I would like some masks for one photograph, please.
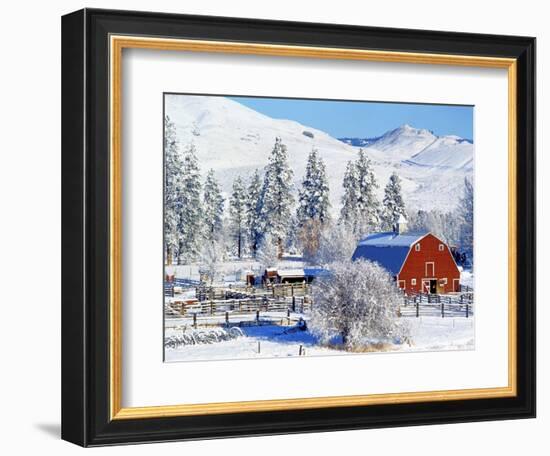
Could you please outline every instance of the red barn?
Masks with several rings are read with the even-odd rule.
[[[409,293],[413,292],[432,293],[447,293],[460,291],[460,272],[447,244],[430,233],[401,233],[397,230],[392,232],[377,233],[367,236],[359,242],[352,259],[363,258],[378,263],[392,274],[399,287]]]

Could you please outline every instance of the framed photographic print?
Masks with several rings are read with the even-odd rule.
[[[535,413],[535,73],[535,38],[87,9],[62,17],[63,198],[62,438],[83,446],[533,417]]]

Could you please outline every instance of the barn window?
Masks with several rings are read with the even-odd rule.
[[[444,251],[444,244],[439,244],[439,251]]]
[[[440,280],[440,284],[442,285],[446,285],[447,283],[447,278],[443,278]]]
[[[412,279],[411,280],[411,285],[415,286],[416,284],[416,279],[414,278]]]
[[[415,251],[420,251],[420,245],[418,242],[415,246]]]

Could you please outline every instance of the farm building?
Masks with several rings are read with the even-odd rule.
[[[425,293],[448,293],[460,291],[460,272],[448,245],[444,242],[429,232],[417,233],[403,232],[398,227],[394,231],[371,234],[362,239],[359,243],[351,259],[363,258],[377,263],[389,271],[396,281],[399,288],[403,289],[408,293],[420,292]]]
[[[329,272],[325,269],[321,268],[308,268],[282,269],[278,270],[274,268],[269,268],[265,270],[263,277],[263,281],[270,284],[277,283],[310,283],[317,278],[326,276]]]

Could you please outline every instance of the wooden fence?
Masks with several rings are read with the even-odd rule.
[[[400,315],[405,317],[410,316],[414,317],[427,316],[456,317],[463,317],[470,318],[473,314],[473,305],[474,303],[472,291],[467,293],[442,295],[436,294],[425,294],[421,293],[410,295],[404,295],[403,300],[403,304],[400,309]]]
[[[303,297],[308,295],[310,291],[310,285],[303,283],[298,283],[294,284],[277,284],[267,285],[263,287],[243,286],[236,286],[230,285],[226,287],[214,286],[201,286],[195,288],[196,298],[200,301],[238,299],[268,297],[274,298],[297,297]]]
[[[215,316],[224,315],[227,313],[243,315],[260,312],[295,312],[300,313],[309,312],[312,307],[312,301],[307,297],[275,298],[264,296],[240,299],[213,300],[200,301],[188,304],[183,301],[174,301],[165,305],[165,314],[167,318],[171,318],[192,315],[194,314]]]

